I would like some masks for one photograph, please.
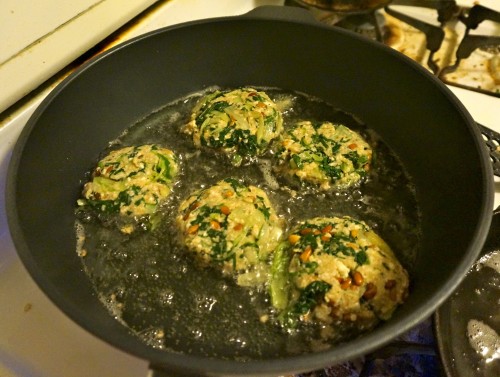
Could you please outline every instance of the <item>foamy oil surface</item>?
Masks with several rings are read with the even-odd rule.
[[[332,216],[347,215],[365,221],[391,245],[402,264],[410,270],[419,246],[419,219],[414,189],[398,158],[376,134],[354,117],[319,100],[305,95],[265,87],[266,92],[281,106],[286,126],[298,120],[328,121],[341,123],[362,134],[371,145],[376,157],[367,181],[355,188],[340,192],[322,192],[290,186],[273,173],[274,157],[272,152],[257,160],[237,168],[231,166],[227,158],[213,152],[196,150],[190,137],[180,131],[188,121],[191,110],[202,93],[198,93],[169,104],[128,128],[115,140],[110,143],[110,148],[155,143],[171,149],[177,153],[181,162],[181,174],[171,196],[161,208],[162,221],[154,231],[139,230],[129,235],[121,234],[113,219],[79,210],[77,222],[79,252],[86,271],[103,303],[107,306],[111,314],[152,347],[197,355],[234,359],[271,358],[314,351],[326,348],[337,342],[345,340],[340,331],[338,338],[326,341],[320,337],[321,328],[306,325],[298,331],[285,331],[276,325],[265,287],[254,289],[240,287],[214,269],[198,267],[192,257],[179,243],[174,221],[179,203],[194,190],[211,185],[224,178],[232,177],[264,189],[289,229],[298,221],[318,216]]]

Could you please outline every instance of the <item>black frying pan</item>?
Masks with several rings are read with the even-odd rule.
[[[469,114],[449,90],[417,64],[391,49],[348,32],[317,24],[304,10],[286,7],[264,8],[241,17],[206,20],[165,28],[125,43],[97,57],[69,77],[46,98],[26,125],[13,152],[7,183],[7,210],[9,226],[17,251],[34,280],[59,308],[82,327],[120,349],[150,361],[158,369],[167,370],[170,374],[217,375],[273,375],[317,369],[373,351],[431,315],[458,285],[476,258],[485,240],[492,216],[493,190],[492,171],[481,136]],[[413,268],[411,295],[392,319],[368,334],[325,351],[280,359],[254,360],[243,363],[233,360],[211,359],[153,349],[132,336],[125,327],[111,317],[96,296],[75,252],[74,207],[79,194],[79,182],[99,154],[124,128],[171,101],[212,85],[235,87],[246,85],[276,87],[309,93],[359,116],[394,149],[413,178],[422,214],[422,241],[420,254]]]

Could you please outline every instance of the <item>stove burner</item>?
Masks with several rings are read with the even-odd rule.
[[[394,0],[385,2],[390,4],[382,8],[372,7],[359,8],[355,13],[326,10],[325,3],[333,4],[342,1],[351,2],[351,0],[285,0],[285,5],[304,7],[310,10],[320,22],[350,30],[369,38],[383,43],[398,50],[429,69],[434,75],[447,84],[491,95],[500,98],[500,36],[471,34],[471,30],[476,30],[484,21],[500,23],[500,13],[480,5],[475,5],[470,8],[458,7],[455,0]],[[425,11],[425,21],[415,16],[414,12],[408,12],[411,8]]]
[[[426,38],[426,47],[430,52],[427,62],[428,65],[435,74],[439,71],[439,67],[434,60],[434,55],[440,48],[445,37],[445,33],[441,26],[435,26],[406,15],[404,13],[398,12],[389,7],[385,8],[386,13],[408,24],[421,31],[425,34]],[[444,19],[444,17],[438,16],[438,20],[440,18]]]
[[[444,68],[441,72],[444,74],[455,71],[459,67],[461,60],[467,58],[478,48],[496,48],[496,54],[498,55],[500,51],[500,37],[480,35],[471,35],[470,31],[475,29],[484,21],[489,20],[500,23],[500,13],[494,11],[481,5],[475,5],[469,10],[465,10],[460,14],[459,18],[462,23],[466,25],[466,30],[463,38],[456,52],[456,60],[454,64]]]
[[[439,358],[433,330],[433,323],[431,319],[428,319],[411,330],[393,342],[363,357],[328,367],[324,369],[300,375],[295,377],[355,377],[373,377],[382,376],[405,377],[437,377],[442,375],[441,366]]]
[[[385,6],[393,0],[295,0],[295,2],[303,6],[308,7],[313,7],[329,11],[353,14],[360,14],[368,12]]]
[[[374,39],[378,41],[383,41],[384,35],[385,34],[383,29],[384,21],[383,16],[378,12],[369,12],[364,14],[350,16],[343,19],[336,23],[336,26],[346,29],[354,31],[359,34],[363,35],[371,39]]]

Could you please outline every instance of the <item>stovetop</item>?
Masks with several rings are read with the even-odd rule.
[[[474,91],[500,97],[500,12],[483,5],[479,2],[466,4],[452,0],[393,0],[383,7],[355,13],[347,12],[333,12],[327,8],[319,8],[307,5],[318,3],[311,0],[285,0],[285,5],[308,8],[320,22],[353,31],[385,44],[409,57],[428,69],[437,77],[447,84],[465,88]],[[322,4],[328,4],[328,1],[323,1]]]
[[[7,225],[4,194],[7,169],[12,149],[22,128],[41,101],[65,76],[81,63],[81,59],[62,71],[28,96],[0,115],[0,377],[41,376],[75,376],[114,376],[127,377],[148,375],[148,363],[114,348],[95,337],[76,325],[54,306],[35,284],[24,268],[16,254]],[[398,340],[410,345],[411,352],[386,358],[387,355],[375,354],[308,374],[303,376],[438,376],[440,372],[439,360],[435,353],[435,341],[432,335],[432,320],[428,319]],[[97,50],[109,47],[132,37],[160,27],[201,18],[242,14],[259,5],[282,5],[283,1],[218,0],[217,4],[200,0],[171,0],[158,2],[155,6],[98,46]],[[476,121],[500,133],[500,98],[449,85],[450,90],[460,99]],[[496,178],[495,207],[500,205],[500,180]],[[481,4],[495,6],[500,10],[499,0],[481,1]],[[500,34],[500,27],[493,32]]]

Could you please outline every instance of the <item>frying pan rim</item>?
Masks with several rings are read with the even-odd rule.
[[[422,67],[410,59],[384,45],[371,43],[362,37],[350,32],[339,29],[332,30],[326,26],[310,20],[285,20],[279,17],[272,19],[265,19],[248,15],[216,18],[192,21],[159,29],[134,38],[118,45],[89,60],[60,83],[42,102],[28,121],[15,145],[7,175],[6,206],[9,227],[18,253],[23,263],[42,290],[56,306],[77,324],[106,342],[126,352],[150,361],[154,365],[183,369],[187,366],[204,366],[203,370],[218,374],[248,375],[248,373],[259,375],[272,373],[305,371],[325,366],[325,359],[331,359],[332,352],[338,355],[333,360],[345,360],[347,354],[351,357],[367,353],[387,343],[397,335],[404,333],[432,314],[446,298],[450,292],[456,288],[467,270],[479,254],[480,246],[484,243],[491,220],[493,204],[493,177],[491,165],[485,149],[478,146],[482,140],[478,130],[472,126],[474,121],[463,105],[447,87],[435,79]],[[114,334],[103,339],[103,334],[92,327],[79,310],[57,294],[58,290],[40,271],[27,249],[22,230],[19,223],[15,194],[16,190],[16,175],[20,162],[20,158],[32,131],[40,117],[56,97],[63,93],[65,88],[81,74],[113,53],[154,35],[199,24],[224,22],[229,21],[244,21],[288,22],[320,28],[336,33],[344,34],[370,44],[375,48],[382,49],[415,70],[439,90],[461,114],[479,150],[484,152],[481,160],[482,172],[485,183],[484,201],[480,213],[481,222],[477,226],[477,230],[467,249],[467,255],[456,268],[452,276],[442,288],[426,300],[424,305],[407,317],[403,325],[389,322],[383,325],[383,338],[378,330],[362,336],[362,341],[356,340],[335,347],[326,351],[278,359],[253,360],[245,363],[233,360],[208,359],[204,357],[174,353],[148,348],[124,347],[120,337]],[[244,371],[237,371],[242,365],[246,366]],[[471,250],[478,250],[476,254]]]

